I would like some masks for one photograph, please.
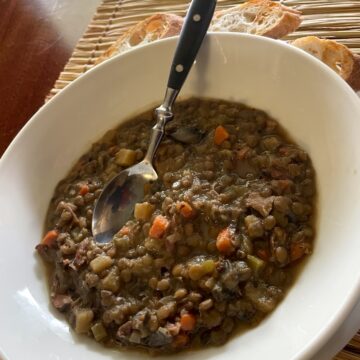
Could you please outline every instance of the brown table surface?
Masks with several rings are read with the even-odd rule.
[[[74,47],[89,23],[100,0],[0,0],[0,157],[11,141],[23,126],[43,103],[45,97],[51,89],[60,72],[70,56]]]

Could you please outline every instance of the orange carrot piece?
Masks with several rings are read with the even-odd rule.
[[[181,315],[180,321],[181,329],[185,331],[192,331],[195,327],[196,323],[196,319],[195,315],[188,313],[184,313],[186,314]]]
[[[225,228],[218,234],[216,242],[216,246],[218,250],[218,251],[224,254],[229,254],[233,252],[234,251],[233,240],[233,236],[231,231],[229,228]]]
[[[178,334],[174,339],[173,344],[172,342],[173,347],[178,348],[179,348],[183,347],[187,345],[189,341],[189,336],[185,334]]]
[[[169,225],[169,220],[165,217],[161,215],[159,215],[155,217],[155,218],[149,232],[149,236],[153,238],[158,238],[158,239],[162,237],[166,231]]]
[[[42,245],[47,245],[45,246],[51,247],[54,245],[57,238],[59,234],[60,233],[56,230],[51,230],[46,233],[41,242]]]
[[[177,208],[181,215],[185,218],[190,218],[194,215],[194,211],[190,204],[184,201],[182,201],[177,204]]]
[[[89,186],[87,184],[83,184],[83,186],[82,184],[79,190],[79,194],[84,196],[85,195],[89,192]]]
[[[305,253],[305,248],[303,243],[292,243],[290,247],[290,257],[291,261],[295,261],[301,258]]]
[[[229,134],[225,128],[223,126],[219,125],[215,130],[214,139],[214,141],[216,145],[220,145],[226,140],[229,138]]]

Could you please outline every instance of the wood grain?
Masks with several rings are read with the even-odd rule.
[[[86,1],[73,0],[72,3],[77,6],[84,5],[85,12],[89,12],[89,16],[80,16],[78,22],[73,22],[72,26],[75,36],[65,36],[65,28],[61,28],[54,20],[58,21],[67,16],[67,10],[74,11],[69,0],[0,0],[0,157],[13,138],[26,122],[37,110],[43,104],[45,96],[47,95],[71,54],[74,46],[89,22],[94,10],[92,6],[87,10]]]

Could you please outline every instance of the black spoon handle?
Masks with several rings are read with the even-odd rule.
[[[168,83],[169,88],[180,91],[181,88],[190,70],[205,36],[211,21],[216,5],[216,0],[193,0],[187,13],[177,46],[171,67]]]

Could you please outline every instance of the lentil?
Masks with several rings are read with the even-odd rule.
[[[134,214],[108,245],[96,244],[92,238],[91,225],[94,204],[105,184],[116,173],[142,159],[146,151],[153,122],[152,110],[109,132],[82,157],[66,178],[59,183],[50,204],[46,221],[46,235],[37,247],[39,253],[54,269],[51,281],[51,303],[65,314],[78,333],[86,334],[107,345],[120,344],[125,347],[140,347],[159,352],[179,351],[197,342],[201,345],[225,343],[237,324],[254,325],[275,308],[289,286],[294,265],[312,252],[314,232],[312,226],[314,199],[316,192],[314,172],[308,155],[286,137],[277,122],[261,111],[238,104],[214,100],[190,99],[174,106],[175,118],[169,125],[174,130],[185,127],[190,123],[203,137],[199,143],[183,145],[170,136],[165,136],[154,159],[160,181],[146,188],[144,199],[136,205]]]

